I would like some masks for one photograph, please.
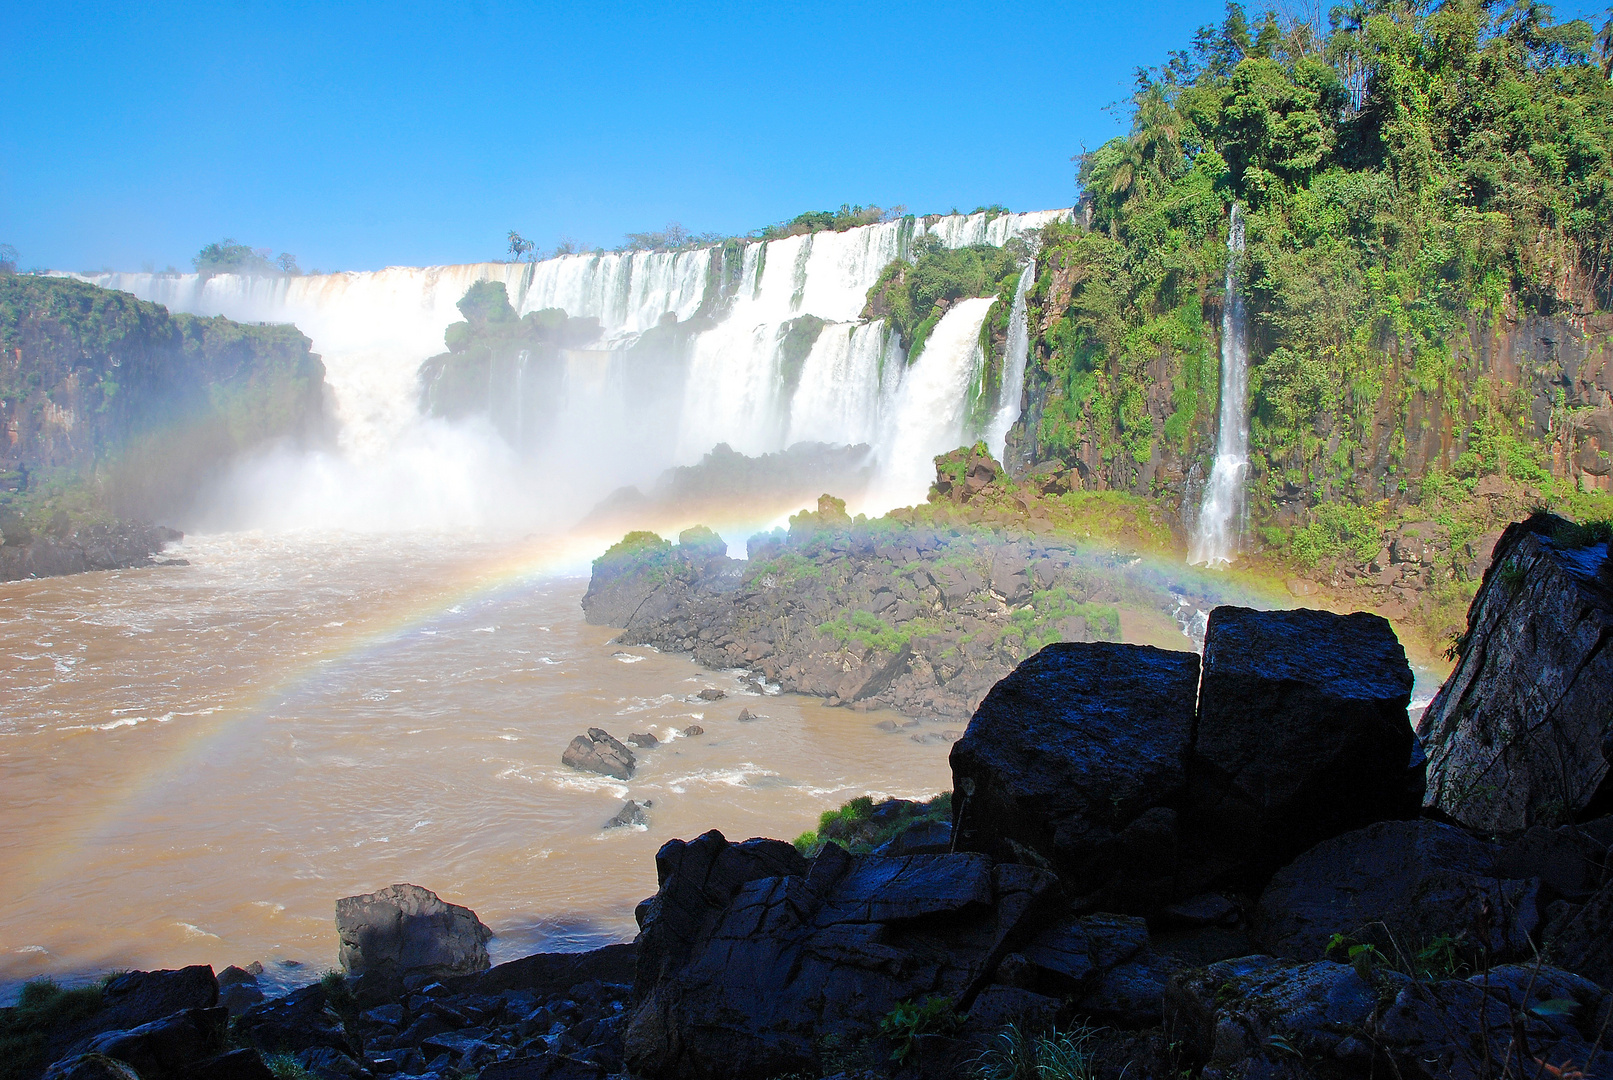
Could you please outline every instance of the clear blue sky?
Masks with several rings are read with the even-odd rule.
[[[16,246],[23,268],[183,267],[203,244],[224,237],[295,254],[304,268],[348,269],[498,258],[511,227],[549,248],[564,234],[593,247],[676,220],[693,231],[742,232],[811,209],[869,202],[931,212],[998,202],[1020,210],[1069,205],[1074,198],[1072,155],[1119,132],[1123,114],[1105,107],[1127,95],[1136,66],[1156,64],[1224,11],[1220,0],[1169,3],[548,5],[482,1],[460,4],[78,3],[8,4],[0,29],[0,240]]]

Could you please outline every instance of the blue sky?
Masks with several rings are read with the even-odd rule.
[[[295,254],[304,268],[355,269],[497,258],[512,227],[548,248],[564,235],[594,247],[676,220],[693,231],[740,233],[809,209],[868,202],[931,212],[998,202],[1019,210],[1068,205],[1075,195],[1071,156],[1119,132],[1133,69],[1157,63],[1223,12],[1222,2],[1159,3],[552,5],[481,1],[461,4],[11,4],[0,26],[0,241],[15,245],[24,268],[183,267],[203,244],[224,237]]]

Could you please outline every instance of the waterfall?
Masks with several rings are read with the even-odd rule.
[[[1244,248],[1244,225],[1238,208],[1234,202],[1230,216],[1222,330],[1220,397],[1217,450],[1210,477],[1204,492],[1198,523],[1190,548],[1189,562],[1213,566],[1230,564],[1237,554],[1244,512],[1244,482],[1248,467],[1249,419],[1246,405],[1248,356],[1244,304],[1238,289],[1238,264]]]
[[[1001,380],[998,406],[985,437],[988,448],[999,462],[1003,461],[1008,431],[1020,417],[1024,378],[1029,352],[1029,330],[1027,318],[1027,291],[1036,274],[1036,262],[1032,260],[1022,266],[1011,309],[1004,367]]]
[[[255,322],[292,323],[309,336],[325,363],[340,433],[338,451],[308,465],[314,475],[293,476],[291,463],[251,479],[260,523],[390,527],[452,522],[463,525],[524,512],[523,525],[585,511],[602,493],[622,484],[647,482],[668,466],[693,463],[722,441],[747,454],[773,452],[801,440],[872,444],[887,507],[923,500],[934,470],[929,459],[967,439],[990,436],[997,451],[1018,404],[1025,352],[1022,278],[1000,400],[988,431],[963,431],[972,384],[981,369],[975,339],[991,298],[955,304],[912,369],[885,324],[861,319],[868,291],[888,263],[908,255],[916,238],[927,235],[950,247],[1010,241],[1072,216],[1067,210],[923,217],[716,248],[566,255],[532,264],[490,263],[287,277],[108,273],[85,279],[184,312]],[[419,364],[444,349],[443,330],[461,318],[455,303],[478,281],[501,281],[518,315],[553,308],[600,321],[600,339],[548,375],[534,362],[501,360],[490,373],[487,417],[452,423],[420,414]],[[804,361],[781,353],[794,322],[808,316],[824,322]],[[542,486],[534,483],[530,461],[549,463]],[[659,332],[669,315],[681,325],[671,339]]]
[[[961,300],[948,309],[936,326],[919,357],[903,375],[892,406],[890,420],[879,441],[880,467],[874,483],[873,509],[883,510],[922,499],[935,475],[933,459],[971,439],[967,426],[969,388],[977,377],[984,358],[979,341],[980,331],[995,298],[986,297]]]

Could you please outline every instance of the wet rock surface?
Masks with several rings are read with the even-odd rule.
[[[378,892],[344,898],[336,901],[336,927],[340,945],[338,957],[344,971],[372,982],[399,981],[411,976],[447,977],[487,970],[489,963],[487,944],[493,934],[468,907],[442,901],[434,892],[412,884],[396,884]]]
[[[166,547],[181,540],[184,534],[170,528],[130,522],[89,525],[51,535],[36,536],[15,526],[4,530],[5,543],[0,546],[0,581],[63,575],[96,570],[110,570],[163,565],[183,565],[185,560],[166,560],[159,558]]]
[[[1595,540],[1564,520],[1544,513],[1508,527],[1496,546],[1493,561],[1472,604],[1456,668],[1425,713],[1418,728],[1429,753],[1427,804],[1472,827],[1490,832],[1514,832],[1536,825],[1559,826],[1585,814],[1613,811],[1613,786],[1608,780],[1613,747],[1613,577],[1606,539]]]
[[[637,762],[631,749],[602,729],[590,728],[586,734],[577,736],[562,754],[562,764],[569,767],[613,777],[622,780],[630,779],[636,770]]]

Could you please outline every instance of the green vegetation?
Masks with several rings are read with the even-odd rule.
[[[50,1032],[61,1025],[76,1023],[93,1015],[102,1007],[103,997],[101,984],[69,990],[64,989],[50,979],[37,979],[23,985],[17,1006],[0,1010],[0,1080],[20,1080],[36,1076],[48,1062],[43,1060]]]
[[[948,305],[962,298],[998,295],[1005,319],[1018,278],[1018,253],[1012,249],[983,245],[954,249],[944,248],[936,238],[926,236],[915,242],[912,261],[896,260],[887,265],[869,292],[863,318],[885,318],[897,332],[913,363]]]
[[[963,1017],[957,1013],[950,998],[944,995],[932,995],[924,999],[900,1002],[880,1021],[880,1033],[893,1040],[895,1046],[890,1055],[890,1061],[905,1063],[916,1051],[918,1037],[929,1034],[948,1034],[962,1025]]]
[[[265,1064],[276,1080],[315,1080],[314,1074],[310,1073],[291,1053],[275,1053],[264,1056]]]
[[[1271,519],[1278,497],[1303,494],[1310,522],[1266,538],[1300,563],[1362,550],[1426,495],[1425,476],[1439,471],[1461,486],[1441,488],[1446,509],[1491,474],[1536,486],[1556,505],[1581,495],[1549,472],[1553,441],[1573,429],[1573,409],[1561,400],[1543,433],[1529,413],[1530,396],[1554,388],[1513,385],[1478,360],[1476,339],[1509,318],[1607,308],[1613,278],[1613,90],[1607,75],[1613,40],[1582,21],[1554,24],[1543,5],[1500,6],[1457,0],[1439,6],[1372,4],[1336,9],[1331,26],[1268,12],[1252,26],[1239,5],[1161,68],[1139,75],[1131,132],[1081,157],[1079,178],[1091,228],[1060,224],[1046,229],[1031,300],[1040,326],[1031,378],[1046,400],[1034,437],[1040,458],[1098,457],[1108,483],[1144,493],[1155,463],[1173,456],[1204,464],[1213,438],[1219,376],[1213,329],[1219,321],[1230,205],[1242,207],[1247,246],[1238,271],[1250,321],[1251,505],[1256,521]]]
[[[568,317],[561,308],[542,309],[517,317],[503,282],[481,281],[472,284],[457,305],[465,320],[447,326],[443,336],[448,352],[426,359],[419,370],[424,407],[433,415],[458,416],[491,409],[493,368],[539,357],[555,359],[559,349],[588,343],[598,336],[599,326],[597,319]],[[646,339],[663,328],[658,327],[645,334]]]
[[[850,613],[819,625],[818,631],[843,643],[855,643],[863,648],[886,652],[896,652],[909,643],[911,636],[910,631],[894,629],[877,616],[865,610],[855,610]]]
[[[321,426],[323,369],[307,338],[290,325],[251,325],[169,312],[161,306],[73,279],[5,274],[0,277],[0,350],[17,361],[0,367],[0,403],[19,438],[11,451],[29,466],[0,480],[0,500],[28,518],[38,533],[60,511],[76,523],[171,512],[231,456],[274,436],[317,437]],[[75,427],[72,441],[53,442],[44,434],[63,417]]]
[[[990,1047],[972,1061],[978,1080],[1090,1080],[1097,1074],[1094,1066],[1095,1042],[1100,1030],[1084,1025],[1070,1031],[1036,1032],[1012,1023],[997,1033]]]
[[[225,273],[251,275],[298,275],[302,273],[294,256],[285,252],[276,257],[270,248],[254,248],[237,242],[231,237],[202,248],[191,260],[196,271],[204,277]]]
[[[794,844],[805,856],[814,857],[828,840],[833,840],[854,854],[864,854],[894,838],[911,826],[922,821],[952,821],[951,793],[944,793],[924,802],[917,803],[899,800],[876,804],[870,796],[858,796],[835,810],[825,811],[820,817],[817,829],[805,832],[795,839]]]

